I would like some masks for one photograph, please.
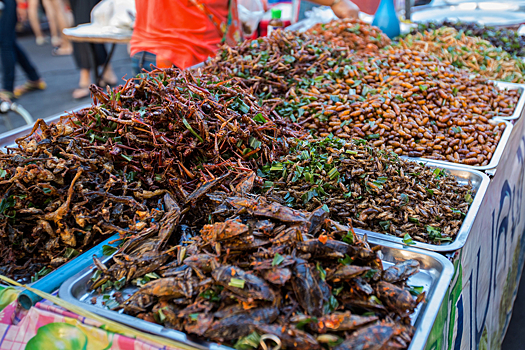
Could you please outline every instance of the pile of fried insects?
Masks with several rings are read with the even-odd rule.
[[[22,282],[35,281],[116,233],[124,240],[118,248],[105,247],[106,258],[94,260],[96,268],[87,285],[94,294],[92,303],[204,339],[241,349],[255,349],[274,342],[282,348],[327,349],[407,349],[416,329],[411,325],[426,292],[409,280],[422,268],[417,260],[384,261],[381,247],[354,233],[353,227],[399,237],[406,246],[419,242],[437,245],[454,242],[476,193],[471,184],[462,184],[445,170],[398,157],[402,155],[432,158],[470,165],[485,165],[491,160],[506,125],[496,117],[512,115],[518,96],[515,92],[502,90],[489,81],[428,54],[393,45],[378,29],[356,20],[317,25],[306,33],[276,32],[270,37],[245,42],[236,48],[224,48],[199,72],[160,68],[127,80],[123,85],[105,90],[92,85],[93,106],[65,116],[52,126],[39,119],[29,135],[16,140],[16,146],[0,152],[0,273]]]

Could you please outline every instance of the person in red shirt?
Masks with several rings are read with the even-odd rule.
[[[134,30],[130,45],[134,75],[145,69],[149,71],[151,63],[160,68],[175,66],[184,69],[205,61],[209,56],[214,56],[219,46],[223,42],[230,44],[240,41],[241,37],[240,25],[237,14],[237,5],[236,0],[136,0],[136,18]],[[320,5],[331,6],[335,14],[340,18],[350,18],[357,17],[359,10],[357,6],[349,0],[310,0]]]

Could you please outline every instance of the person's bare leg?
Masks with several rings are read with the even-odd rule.
[[[36,40],[37,45],[41,45],[44,44],[45,40],[42,32],[38,14],[39,6],[39,0],[28,0],[27,5],[28,3],[28,19],[33,32],[35,34]]]
[[[55,11],[56,18],[59,31],[61,35],[62,44],[61,44],[59,49],[55,51],[55,54],[60,55],[68,55],[72,53],[73,49],[71,42],[63,35],[63,29],[68,27],[68,23],[66,17],[64,4],[62,0],[50,0],[53,4]]]
[[[111,65],[112,64],[108,64],[105,71],[103,72],[102,77],[103,82],[110,85],[115,85],[118,83],[118,79]]]
[[[89,87],[91,83],[91,79],[90,70],[88,69],[83,69],[80,69],[80,71],[79,88],[75,89],[72,94],[73,99],[80,99],[89,96],[90,92],[89,91]]]
[[[53,5],[50,0],[42,0],[42,4],[44,8],[47,19],[49,24],[49,28],[51,36],[51,41],[53,46],[60,46],[61,42],[60,36],[58,32],[58,26],[56,16],[56,12]]]

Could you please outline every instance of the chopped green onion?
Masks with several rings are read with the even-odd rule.
[[[270,171],[282,171],[284,168],[283,164],[281,163],[276,163],[271,166]]]
[[[419,219],[417,218],[412,217],[408,217],[408,219],[409,221],[414,223],[419,224]]]
[[[109,256],[110,255],[111,255],[119,249],[108,245],[103,245],[102,249],[103,255]]]
[[[409,291],[412,295],[417,296],[421,294],[423,292],[424,288],[423,286],[411,286]]]
[[[147,277],[151,279],[160,279],[161,277],[157,274],[154,272],[152,272],[145,275],[145,277]]]
[[[354,259],[348,255],[345,254],[345,258],[343,259],[339,259],[339,263],[343,264],[344,265],[351,265]]]
[[[116,301],[117,300],[111,299],[105,302],[105,304],[106,308],[111,309],[112,309],[119,306],[120,304]]]
[[[267,121],[262,114],[263,113],[259,113],[252,119],[255,121],[262,123],[266,123]]]
[[[247,336],[241,338],[235,343],[233,347],[238,350],[248,350],[260,348],[259,347],[261,339],[260,335],[256,332],[255,331]]]
[[[320,264],[318,261],[316,264],[316,268],[319,273],[320,278],[324,281],[326,278],[326,272]]]
[[[403,241],[404,244],[409,245],[414,245],[415,243],[412,238],[407,232],[404,236]]]
[[[128,156],[123,154],[121,154],[122,157],[128,161],[130,161],[134,158],[132,156]]]
[[[344,242],[351,245],[354,243],[354,237],[352,232],[348,232],[346,236],[344,237],[343,238],[343,242]]]
[[[199,139],[200,142],[204,142],[204,141],[200,135],[196,133],[189,123],[185,118],[182,118],[183,123],[190,132]]]
[[[166,318],[166,317],[163,312],[162,309],[160,309],[158,310],[158,314],[159,322],[162,323],[163,323],[163,322]]]
[[[67,247],[65,252],[64,256],[66,259],[70,259],[75,257],[80,254],[76,249],[69,247]]]
[[[283,256],[278,253],[277,254],[276,253],[272,262],[272,266],[276,266],[281,264],[285,259]]]
[[[120,290],[121,289],[125,286],[126,278],[127,277],[123,277],[121,278],[115,282],[114,281],[114,286],[116,290]]]
[[[90,279],[91,279],[91,281],[95,282],[100,277],[101,273],[101,271],[100,270],[96,270],[95,272]]]
[[[388,231],[389,230],[391,226],[391,222],[389,221],[380,221],[379,224],[384,231]]]
[[[328,175],[331,180],[334,180],[335,179],[340,175],[336,167],[335,167],[329,171],[327,175]]]
[[[229,285],[230,286],[242,289],[244,288],[245,282],[244,280],[236,278],[231,278]]]

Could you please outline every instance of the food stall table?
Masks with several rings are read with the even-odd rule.
[[[443,350],[500,349],[510,322],[525,260],[525,110],[521,107],[518,119],[512,120],[513,129],[497,167],[483,170],[490,178],[490,182],[466,243],[461,249],[444,253],[453,263],[455,271],[453,278],[426,344],[411,344],[409,350],[422,347],[426,350]],[[414,8],[413,19],[424,21],[423,14],[434,21],[442,3],[435,0],[431,5]],[[327,21],[329,17],[317,16],[294,24],[291,29],[305,31],[322,20]],[[489,23],[510,25],[514,18],[506,10],[501,18],[503,22]],[[478,14],[484,10],[499,19],[494,11],[483,6],[475,8]],[[409,33],[411,25],[402,24],[402,33]],[[361,14],[360,18],[371,23],[372,17]],[[516,5],[513,9],[518,13],[523,9]]]
[[[499,349],[512,315],[512,307],[516,296],[525,257],[525,217],[523,213],[525,206],[525,112],[522,110],[521,116],[516,122],[497,169],[487,173],[494,173],[473,225],[472,232],[462,249],[444,254],[454,263],[454,276],[448,288],[443,302],[426,344],[412,344],[410,349],[422,348],[426,350],[443,349]],[[14,138],[27,134],[30,130],[30,126],[26,126],[0,138],[0,146],[4,147],[12,144]]]
[[[512,306],[516,296],[525,256],[525,215],[523,215],[525,200],[523,195],[525,188],[525,110],[521,106],[520,116],[512,121],[514,126],[496,168],[482,169],[492,177],[479,210],[472,224],[471,234],[461,248],[453,250],[444,250],[443,254],[454,263],[454,277],[448,287],[440,289],[447,293],[427,341],[413,341],[408,350],[423,349],[429,350],[440,349],[499,349],[502,342],[512,314]],[[406,252],[413,248],[405,247],[400,248]],[[0,146],[5,145],[0,135]]]

